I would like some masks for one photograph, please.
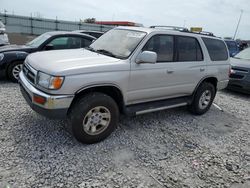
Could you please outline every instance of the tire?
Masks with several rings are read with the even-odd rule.
[[[196,115],[201,115],[207,112],[210,108],[212,104],[216,94],[216,91],[214,85],[210,83],[206,82],[203,82],[198,88],[194,96],[194,98],[191,105],[189,107],[190,112]]]
[[[20,70],[21,71],[23,63],[22,61],[16,61],[18,62],[14,62],[10,64],[7,70],[7,75],[9,79],[13,82],[18,82],[19,74]]]
[[[114,131],[118,124],[119,114],[119,110],[117,105],[115,101],[109,96],[102,93],[95,92],[86,95],[79,99],[74,103],[70,112],[70,116],[72,132],[75,138],[79,141],[86,144],[91,144],[99,142],[106,138]]]

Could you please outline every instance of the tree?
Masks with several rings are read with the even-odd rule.
[[[96,19],[94,18],[88,18],[83,21],[86,23],[95,23],[96,21]]]

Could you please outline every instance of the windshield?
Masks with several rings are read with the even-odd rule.
[[[244,50],[239,53],[235,56],[234,57],[236,58],[250,60],[250,48],[248,48]]]
[[[228,47],[229,50],[232,51],[237,51],[238,50],[237,43],[233,41],[226,41],[226,43]]]
[[[93,44],[90,45],[90,48],[94,51],[96,51],[104,54],[107,55],[119,58],[124,59],[130,56],[130,55],[143,38],[145,37],[146,33],[144,32],[129,30],[118,29],[114,29],[109,31],[96,40]]]
[[[45,33],[46,34],[43,34],[34,39],[28,43],[26,45],[34,47],[38,47],[50,37],[50,35]]]

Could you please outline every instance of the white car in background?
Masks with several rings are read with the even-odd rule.
[[[0,46],[6,45],[10,44],[9,43],[8,35],[5,33],[6,29],[4,24],[0,21]]]

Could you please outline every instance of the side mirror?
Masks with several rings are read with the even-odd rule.
[[[54,48],[53,44],[47,44],[44,49],[47,50],[53,50]]]
[[[146,63],[155,64],[157,60],[157,54],[155,52],[149,51],[143,51],[143,52],[139,54],[136,60],[136,63],[139,64]]]

